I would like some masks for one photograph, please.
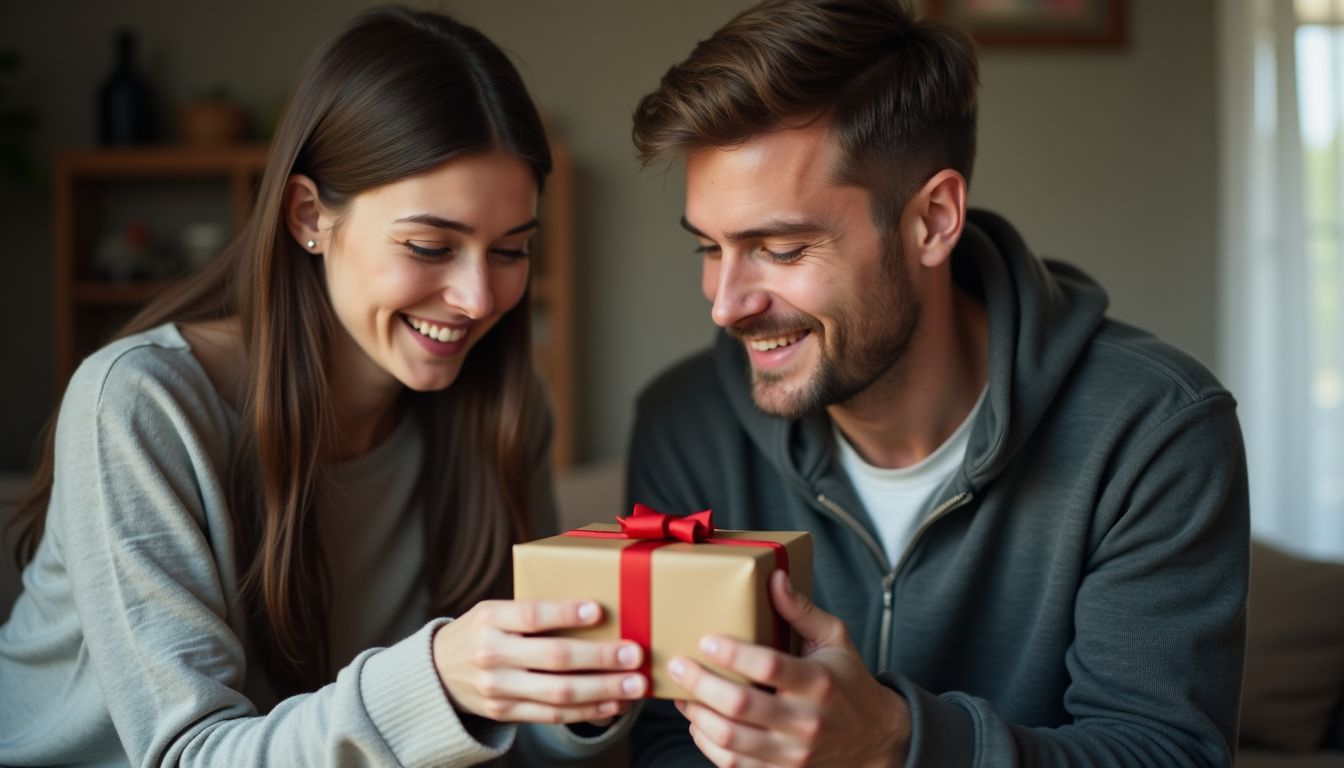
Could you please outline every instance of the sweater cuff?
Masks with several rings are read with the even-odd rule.
[[[610,725],[590,735],[583,735],[568,725],[540,725],[522,726],[519,736],[519,748],[523,749],[525,743],[528,756],[537,762],[556,763],[562,760],[575,761],[586,761],[605,753],[627,737],[642,709],[643,701],[636,702],[630,711],[615,718]]]
[[[937,696],[921,688],[902,675],[882,674],[877,679],[906,699],[911,716],[911,737],[906,768],[917,768],[927,766],[969,765],[976,752],[976,733],[971,712],[954,702]]]
[[[360,678],[360,691],[369,717],[400,764],[407,767],[480,762],[498,757],[511,747],[517,726],[492,722],[468,732],[451,704],[434,667],[432,655],[432,638],[435,630],[448,620],[438,619],[429,623],[410,637],[371,655],[363,667]]]

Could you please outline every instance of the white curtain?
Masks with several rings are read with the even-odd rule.
[[[1303,554],[1344,561],[1344,307],[1344,0],[1229,0],[1221,4],[1222,186],[1221,279],[1222,378],[1238,398],[1249,463],[1253,530],[1257,537]]]

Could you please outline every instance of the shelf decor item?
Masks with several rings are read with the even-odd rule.
[[[246,110],[222,89],[216,88],[206,95],[183,104],[178,111],[178,131],[180,140],[185,144],[193,146],[217,146],[237,143],[243,141],[250,122]]]
[[[121,30],[116,37],[116,56],[113,70],[103,82],[100,89],[98,114],[99,118],[98,131],[100,143],[106,146],[150,143],[155,139],[153,96],[148,83],[136,67],[136,37],[131,30]]]
[[[948,21],[963,28],[983,47],[1048,48],[1120,48],[1126,44],[1126,0],[927,0],[926,7],[929,17]]]

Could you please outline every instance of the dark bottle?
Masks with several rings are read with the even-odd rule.
[[[134,34],[127,29],[117,34],[116,45],[117,50],[115,68],[101,86],[99,109],[99,140],[102,145],[133,144],[151,142],[154,138],[154,115],[152,95],[145,79],[137,72],[135,64],[136,42]]]

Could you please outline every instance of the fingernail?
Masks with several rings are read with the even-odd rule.
[[[598,617],[599,613],[598,607],[595,603],[589,602],[582,603],[577,611],[580,619],[585,622],[595,621]]]
[[[632,696],[636,696],[642,694],[644,685],[644,679],[640,676],[628,676],[622,682],[622,689],[625,694]]]
[[[673,659],[668,665],[668,669],[671,676],[676,679],[680,679],[685,671],[685,663],[679,659]]]
[[[701,639],[699,643],[700,649],[705,653],[711,656],[717,656],[720,648],[720,644],[717,639],[707,636]]]
[[[599,710],[602,714],[613,715],[617,713],[620,707],[618,703],[614,702],[606,702],[600,705]]]
[[[794,594],[794,588],[792,582],[787,573],[780,571],[780,573],[784,573],[783,580],[786,593],[792,597]]]
[[[640,656],[638,647],[631,645],[624,645],[618,651],[618,660],[621,665],[625,667],[633,667],[638,665]]]

